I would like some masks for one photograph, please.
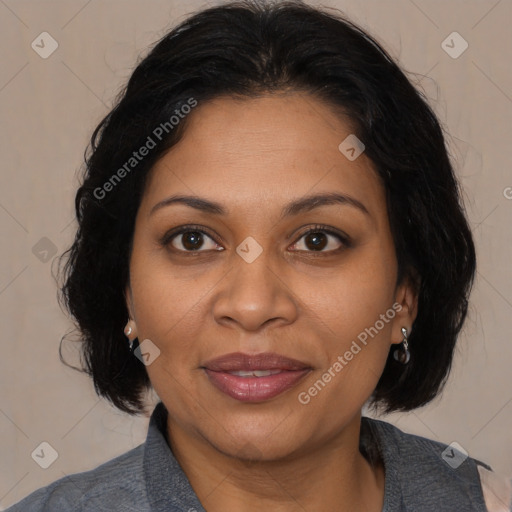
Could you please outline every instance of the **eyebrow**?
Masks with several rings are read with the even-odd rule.
[[[319,207],[329,205],[338,204],[351,206],[370,216],[369,212],[365,206],[358,200],[345,194],[335,193],[321,193],[307,196],[291,202],[282,209],[281,218],[307,212]],[[181,195],[173,195],[159,202],[153,206],[149,214],[150,215],[163,208],[173,204],[183,204],[190,207],[205,213],[220,215],[226,215],[227,211],[219,203],[195,196]]]

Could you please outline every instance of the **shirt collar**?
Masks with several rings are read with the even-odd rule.
[[[205,512],[188,479],[172,452],[166,439],[168,413],[161,400],[156,406],[151,416],[145,445],[143,466],[148,498],[152,512]],[[378,427],[379,423],[363,416],[362,422],[369,426],[372,433],[373,440],[380,448],[386,474],[384,511],[399,510],[400,494],[395,479],[398,475],[398,467],[392,463],[393,457],[389,457],[389,449],[383,441],[382,433]],[[361,434],[368,435],[368,429],[363,428]]]
[[[205,512],[194,491],[191,486],[189,481],[173,454],[166,440],[167,411],[163,403],[159,401],[151,416],[144,451],[144,458],[143,465],[148,497],[152,512]]]

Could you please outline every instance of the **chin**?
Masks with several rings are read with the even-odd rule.
[[[293,435],[295,430],[289,423],[285,424],[281,418],[281,423],[267,423],[265,427],[255,425],[254,422],[246,424],[238,422],[234,425],[223,424],[222,430],[217,432],[219,436],[212,436],[206,439],[218,450],[228,456],[249,462],[278,460],[287,458],[303,448],[306,436]]]

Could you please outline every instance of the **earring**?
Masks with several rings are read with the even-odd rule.
[[[404,365],[408,364],[410,358],[410,354],[408,342],[408,333],[406,328],[402,326],[401,330],[404,338],[401,344],[402,348],[396,349],[393,354],[395,360],[399,362]]]
[[[129,320],[124,330],[124,333],[128,340],[130,352],[133,352],[134,346],[134,341],[136,340],[130,340],[129,336],[131,335],[134,330],[131,324],[131,322],[133,321]]]

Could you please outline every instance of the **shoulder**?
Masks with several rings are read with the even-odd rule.
[[[120,511],[144,511],[147,507],[147,499],[145,490],[143,466],[144,443],[137,447],[88,471],[69,475],[35,491],[19,502],[6,510],[6,512],[108,512],[113,510]]]
[[[482,487],[478,467],[491,468],[482,462],[470,457],[458,443],[446,444],[413,434],[405,433],[390,423],[369,418],[363,419],[377,440],[378,446],[386,471],[386,479],[393,479],[399,490],[403,503],[410,506],[416,504],[423,506],[428,505],[424,510],[437,508],[443,510],[486,511]]]

